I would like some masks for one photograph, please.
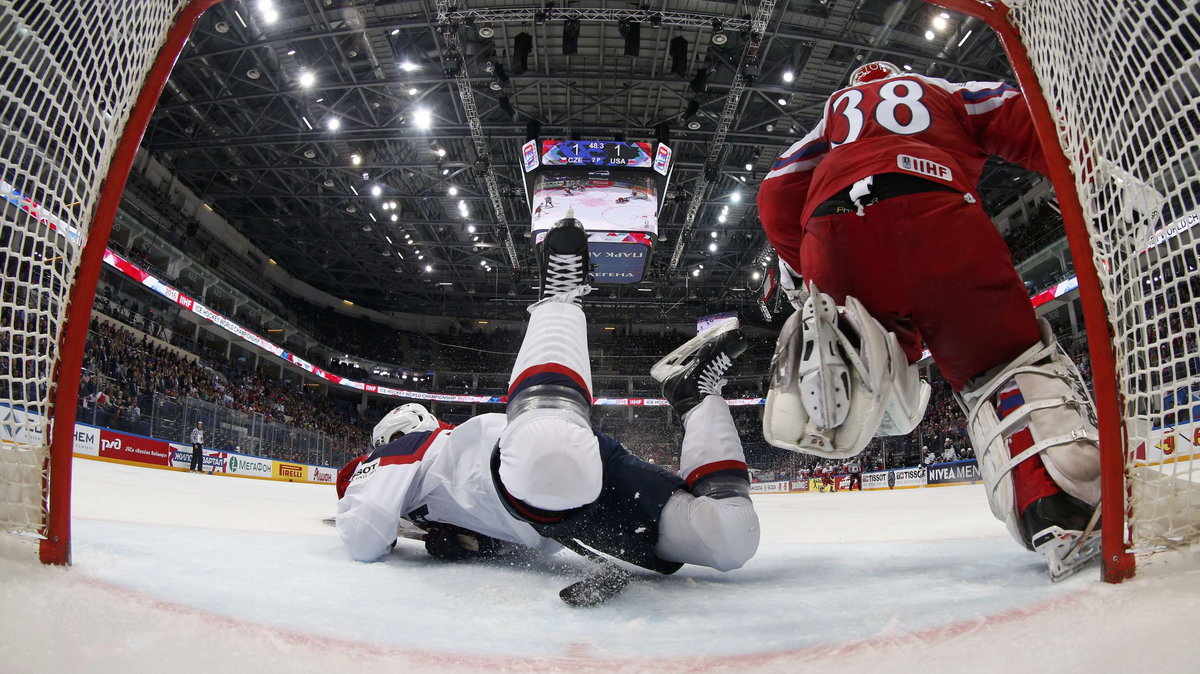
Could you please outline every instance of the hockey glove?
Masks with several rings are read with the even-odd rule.
[[[425,525],[426,533],[423,539],[426,550],[431,556],[448,561],[458,561],[493,557],[514,551],[517,546],[454,525],[432,522]]]

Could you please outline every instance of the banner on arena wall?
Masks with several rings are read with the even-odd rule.
[[[113,431],[108,429],[100,429],[100,442],[98,455],[103,458],[142,463],[159,466],[166,466],[170,464],[172,450],[170,444],[164,441],[148,437]]]
[[[790,483],[789,490],[795,492],[809,492],[809,480],[792,480]]]
[[[278,480],[289,481],[305,480],[307,471],[305,465],[299,463],[279,461],[273,462],[273,469],[272,476]]]
[[[145,436],[120,432],[76,422],[72,451],[75,456],[97,457],[158,467],[189,468],[192,454],[191,445],[171,442]],[[275,462],[268,459],[238,455],[222,451],[203,448],[203,471],[211,473],[226,473],[264,477],[283,480],[331,484],[336,482],[337,469],[292,462]],[[4,423],[0,423],[0,435],[2,435]],[[5,406],[0,403],[0,415]]]
[[[90,456],[99,456],[100,440],[100,430],[97,428],[78,423],[76,422],[72,453]]]
[[[773,481],[771,482],[766,482],[752,483],[750,486],[751,492],[766,493],[784,493],[789,491],[790,481]]]
[[[208,473],[224,473],[227,453],[205,448],[202,451],[202,471]],[[175,468],[189,469],[191,465],[192,453],[192,446],[180,443],[169,443],[173,451],[170,465]]]
[[[923,487],[926,483],[925,467],[912,467],[899,469],[880,471],[874,471],[863,474],[863,490],[880,490]]]
[[[844,490],[848,490],[850,483],[849,475],[836,475],[835,478],[836,489],[840,491]]]
[[[229,454],[225,464],[225,472],[235,475],[271,478],[274,477],[273,462],[268,459],[233,454]]]
[[[35,413],[31,413],[19,406],[0,403],[0,440],[28,445],[46,445],[46,425],[40,422],[42,416]]]
[[[1164,428],[1155,428],[1143,434],[1137,441],[1134,452],[1134,457],[1136,465],[1158,465],[1200,458],[1200,424],[1178,424],[1180,425]]]
[[[334,484],[336,481],[337,470],[331,468],[316,466],[308,466],[309,471],[308,480],[315,483]]]
[[[958,484],[972,484],[982,481],[976,460],[972,459],[964,461],[942,464],[934,464],[927,469],[926,484],[930,486]]]

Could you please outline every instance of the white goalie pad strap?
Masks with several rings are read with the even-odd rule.
[[[899,364],[904,379],[905,399],[898,402],[890,429],[918,423],[928,399],[927,385],[913,378],[894,335],[885,330],[855,298],[847,297],[845,307],[838,308],[831,297],[813,287],[803,310],[789,318],[780,334],[772,367],[772,380],[764,414],[764,438],[774,446],[834,459],[846,458],[860,453],[878,430],[892,398],[893,381]]]
[[[808,299],[809,293],[803,283],[797,284],[801,276],[787,263],[781,257],[778,261],[779,275],[779,286],[789,301],[797,311],[801,310]]]
[[[839,309],[831,297],[823,293],[814,292],[804,306],[802,313],[803,330],[799,369],[799,385],[804,408],[810,420],[817,428],[830,429],[843,425],[849,412],[851,391],[850,374],[851,364],[847,363],[848,354],[840,348],[845,338],[838,328]]]
[[[931,393],[931,387],[927,382],[921,379],[915,364],[907,364],[907,359],[893,334],[888,333],[889,359],[892,364],[891,394],[885,408],[885,413],[874,436],[878,437],[906,435],[915,429],[924,417]]]
[[[1100,500],[1098,438],[1090,396],[1076,367],[1058,346],[1048,324],[1041,320],[1042,340],[977,387],[971,384],[957,395],[967,414],[967,430],[977,453],[980,472],[985,485],[993,514],[1005,523],[1015,539],[1023,545],[1027,544],[1020,533],[1012,483],[1012,470],[1023,461],[1039,455],[1050,476],[1063,491],[1094,506]],[[1034,444],[1011,457],[1008,441],[1017,431],[1028,427]],[[1000,420],[996,407],[996,396],[1002,392],[1019,396],[1019,405]]]

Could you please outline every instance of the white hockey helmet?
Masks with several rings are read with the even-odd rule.
[[[855,69],[851,74],[848,86],[856,86],[868,82],[896,76],[903,74],[903,71],[897,65],[884,61],[875,61],[863,65]]]
[[[372,434],[372,446],[377,447],[390,442],[395,436],[420,431],[433,431],[439,427],[439,421],[423,406],[416,403],[408,403],[395,408],[382,418],[374,428]]]

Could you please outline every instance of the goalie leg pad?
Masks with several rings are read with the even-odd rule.
[[[993,514],[1005,523],[1016,541],[1031,548],[1030,536],[1037,532],[1023,532],[1011,473],[1018,464],[1038,455],[1059,489],[1093,506],[1100,501],[1100,456],[1093,403],[1078,370],[1056,341],[1048,323],[1040,319],[1041,340],[1011,363],[970,382],[957,396],[966,413],[968,433],[977,453],[979,466]],[[1033,443],[1015,455],[1011,454],[1009,440],[1024,428],[1029,430]]]
[[[846,306],[838,308],[832,297],[819,291],[814,284],[802,311],[791,315],[781,331],[772,365],[772,379],[764,414],[764,437],[773,446],[840,460],[860,453],[874,435],[908,433],[920,421],[929,397],[929,386],[918,378],[915,367],[909,365],[895,336],[883,328],[854,297],[846,297]]]
[[[889,360],[892,365],[891,393],[880,425],[874,436],[878,437],[906,435],[915,429],[923,419],[931,393],[930,384],[920,378],[916,364],[907,364],[907,359],[894,334],[889,332],[888,337]]]

